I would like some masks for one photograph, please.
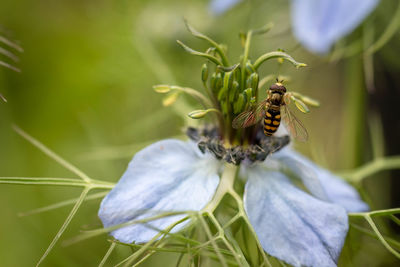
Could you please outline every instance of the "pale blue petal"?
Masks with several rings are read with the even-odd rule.
[[[273,158],[279,159],[280,163],[290,168],[292,172],[301,176],[304,184],[311,193],[319,198],[339,205],[345,208],[349,212],[358,212],[367,211],[369,208],[367,204],[362,201],[358,193],[354,188],[339,177],[320,167],[305,157],[293,150],[285,148],[273,155]],[[320,193],[321,185],[325,195],[324,198],[320,198]],[[315,175],[318,181],[315,181],[311,175]]]
[[[298,157],[298,154],[293,150],[289,148],[285,148],[271,155],[270,159],[279,161],[280,165],[283,166],[285,171],[289,171],[295,178],[300,178],[305,186],[310,192],[312,194],[320,199],[326,201],[330,201],[323,186],[318,176],[318,170],[312,165]],[[265,163],[268,165],[268,159]]]
[[[248,170],[248,181],[245,188],[244,198],[245,210],[262,246],[266,252],[294,266],[330,267],[336,266],[348,229],[348,221],[346,211],[340,206],[318,200],[291,184],[290,180],[280,172],[266,171],[258,166]]]
[[[209,8],[211,12],[217,15],[219,15],[226,12],[227,11],[232,8],[240,2],[243,0],[212,0],[210,4]]]
[[[319,178],[331,202],[335,203],[345,208],[349,212],[363,212],[369,210],[369,207],[365,202],[361,200],[359,195],[357,191],[351,186],[339,177],[334,175],[328,171],[320,168],[319,173]]]
[[[219,163],[213,156],[199,152],[197,147],[191,142],[186,142],[175,140],[163,140],[147,147],[134,156],[123,176],[112,191],[103,199],[99,212],[99,216],[105,228],[134,220],[152,217],[158,214],[173,211],[200,211],[212,199],[219,181],[218,171]],[[120,228],[110,233],[118,240],[128,243],[135,242],[139,243],[146,242],[153,238],[158,232],[141,223]],[[186,215],[176,215],[152,221],[149,225],[157,229],[164,229]],[[174,228],[173,232],[180,230],[186,224],[183,223]]]
[[[309,50],[316,53],[324,53],[328,52],[333,44],[338,40],[353,31],[375,8],[380,0],[292,0],[292,22],[294,34],[299,41]]]

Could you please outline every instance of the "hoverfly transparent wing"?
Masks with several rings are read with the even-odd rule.
[[[282,118],[285,125],[290,135],[294,138],[299,141],[305,142],[308,138],[308,134],[306,129],[302,123],[293,113],[289,108],[288,105],[283,105],[282,108]]]
[[[238,115],[232,122],[232,127],[236,129],[243,128],[245,128],[253,125],[260,121],[264,116],[266,108],[267,102],[267,100],[263,100],[265,101],[260,102],[257,106],[252,109],[243,112]]]

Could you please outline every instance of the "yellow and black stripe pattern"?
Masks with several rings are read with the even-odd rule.
[[[279,109],[278,111],[271,109],[270,109],[266,111],[264,119],[264,133],[266,136],[270,136],[274,134],[277,130],[280,124],[281,119],[281,115]]]

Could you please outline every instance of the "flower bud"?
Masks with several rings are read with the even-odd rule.
[[[167,93],[171,91],[171,87],[168,85],[157,85],[153,86],[153,89],[158,93]]]
[[[223,84],[223,81],[221,73],[218,73],[216,76],[215,83],[215,87],[213,88],[214,92],[214,93],[219,92]]]
[[[252,73],[248,79],[247,79],[246,83],[246,87],[249,88],[253,88],[253,92],[257,92],[256,91],[258,88],[259,77],[257,73]]]
[[[168,106],[172,105],[176,101],[178,97],[180,92],[174,92],[170,94],[165,97],[162,101],[163,106]]]
[[[207,111],[205,110],[195,110],[189,113],[188,114],[189,117],[193,119],[199,119],[204,117],[207,113]]]
[[[230,90],[229,99],[230,103],[233,103],[236,99],[238,95],[240,85],[239,84],[237,81],[233,81],[232,85],[232,89]]]
[[[247,62],[245,66],[246,70],[249,74],[256,72],[254,68],[250,62]]]
[[[253,91],[252,88],[248,88],[244,90],[244,91],[246,98],[246,102],[250,103],[250,101],[253,95]]]
[[[234,113],[237,114],[241,113],[243,111],[245,104],[245,96],[242,92],[241,94],[239,94],[238,98],[234,104]]]
[[[203,82],[206,82],[208,78],[208,67],[206,63],[204,64],[203,65],[201,70],[202,74],[201,72],[201,78]]]

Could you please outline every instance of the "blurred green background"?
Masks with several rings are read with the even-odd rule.
[[[360,54],[339,57],[335,60],[316,56],[304,50],[291,34],[289,1],[246,1],[222,16],[213,16],[208,9],[208,1],[183,0],[119,1],[49,1],[3,0],[0,4],[0,33],[9,39],[18,41],[25,51],[17,54],[21,61],[15,64],[22,72],[18,73],[0,67],[0,92],[7,98],[8,103],[0,102],[0,176],[43,177],[76,177],[44,155],[12,130],[12,123],[17,125],[94,178],[115,182],[119,179],[132,155],[139,149],[155,140],[182,135],[185,114],[177,114],[174,108],[161,106],[162,97],[152,90],[153,85],[161,83],[176,84],[201,89],[200,68],[204,60],[187,55],[176,43],[176,38],[202,51],[208,47],[185,31],[183,16],[194,26],[228,47],[230,61],[238,61],[241,49],[238,33],[273,21],[276,26],[267,35],[254,38],[250,56],[254,58],[262,53],[281,48],[309,67],[297,71],[293,66],[272,61],[262,67],[261,74],[287,75],[291,78],[286,87],[318,99],[323,105],[306,116],[299,116],[309,130],[310,138],[308,143],[295,145],[304,153],[324,166],[336,171],[357,167],[371,159],[370,125],[379,133],[383,130],[380,147],[387,154],[400,154],[398,135],[400,131],[398,100],[400,90],[398,49],[400,45],[400,36],[398,32],[374,57],[375,91],[367,93],[365,82],[363,59]],[[31,266],[36,263],[49,244],[70,210],[70,206],[52,211],[20,218],[19,213],[67,199],[78,197],[81,190],[61,187],[0,185],[0,199],[2,214],[0,222],[0,266]],[[43,266],[97,266],[108,247],[105,235],[66,247],[60,241],[45,261]],[[399,182],[386,173],[365,181],[363,187],[371,199],[374,208],[387,208],[399,206]],[[353,266],[394,266],[399,263],[375,240],[365,236],[352,250]],[[80,230],[102,227],[96,213],[100,200],[86,202],[61,239],[66,240],[79,234]],[[376,33],[382,32],[388,24],[397,5],[394,1],[383,1],[369,20]],[[128,249],[120,248],[111,255],[110,262],[116,263],[129,253]],[[156,265],[172,255],[162,254],[149,260],[148,267]],[[346,41],[346,45],[362,37],[362,25]],[[383,129],[378,122],[370,120],[373,114],[382,119]]]

